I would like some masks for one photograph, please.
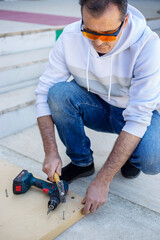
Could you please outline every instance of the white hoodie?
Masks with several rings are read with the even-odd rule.
[[[80,28],[81,21],[76,22],[67,26],[55,44],[53,49],[50,54],[49,58],[49,62],[45,72],[41,77],[37,88],[35,92],[37,96],[36,106],[37,108],[37,117],[48,115],[51,115],[47,101],[48,89],[58,82],[67,81],[71,75],[79,85],[98,95],[107,102],[112,105],[121,108],[126,108],[123,112],[123,116],[126,123],[123,130],[138,137],[142,137],[150,124],[153,110],[158,109],[160,105],[160,40],[157,34],[151,31],[147,25],[144,16],[136,9],[128,4],[129,21],[118,42],[112,51],[100,57],[92,45],[91,42],[82,35]]]

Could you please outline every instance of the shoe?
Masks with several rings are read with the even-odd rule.
[[[129,160],[122,166],[121,171],[122,176],[126,178],[131,179],[135,178],[139,176],[141,171],[137,168],[132,165]]]
[[[78,166],[71,163],[70,163],[63,168],[62,169],[62,175],[60,177],[61,180],[65,180],[68,184],[72,182],[74,180],[82,177],[86,177],[91,175],[94,174],[95,171],[94,164],[93,162],[91,165],[84,167]]]

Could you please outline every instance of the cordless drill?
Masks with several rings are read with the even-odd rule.
[[[22,170],[18,175],[13,181],[13,193],[16,194],[22,194],[28,191],[32,185],[43,190],[43,192],[48,194],[50,197],[49,201],[48,202],[48,209],[49,207],[47,214],[52,210],[53,210],[57,207],[60,202],[60,197],[58,188],[56,184],[57,183],[52,183],[39,179],[36,178],[30,173],[26,170]],[[66,195],[68,191],[68,185],[66,181],[63,181],[65,193]]]

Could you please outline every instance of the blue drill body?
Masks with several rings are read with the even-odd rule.
[[[43,190],[43,192],[47,193],[50,197],[50,199],[48,203],[48,207],[53,205],[52,210],[55,209],[60,202],[60,198],[58,188],[56,184],[57,183],[52,183],[39,179],[36,178],[30,173],[26,170],[22,170],[18,175],[13,181],[13,191],[16,195],[25,193],[29,190],[31,186],[34,186],[38,188]],[[63,181],[64,185],[65,192],[67,195],[68,190],[68,186],[67,182]]]

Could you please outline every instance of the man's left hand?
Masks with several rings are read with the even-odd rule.
[[[89,186],[86,192],[86,194],[83,200],[82,199],[82,204],[84,204],[85,205],[82,211],[82,214],[86,215],[87,214],[90,212],[93,213],[101,206],[107,201],[108,194],[109,190],[109,184],[105,184],[100,181],[96,178]]]

